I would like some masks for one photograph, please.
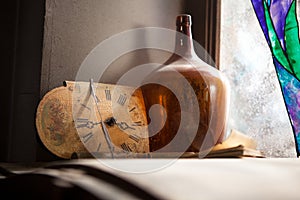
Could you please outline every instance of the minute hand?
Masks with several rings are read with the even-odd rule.
[[[112,157],[113,159],[114,157],[114,153],[113,155],[114,150],[114,146],[113,145],[108,131],[103,121],[101,113],[98,105],[99,101],[98,97],[96,95],[94,86],[93,79],[90,79],[90,85],[91,93],[94,99],[96,105],[97,111],[100,117],[101,122],[101,126],[107,143],[111,153]]]

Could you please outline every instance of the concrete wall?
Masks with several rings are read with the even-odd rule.
[[[78,69],[87,55],[97,44],[113,35],[133,28],[150,26],[167,28],[175,30],[175,17],[184,11],[184,0],[93,0],[46,0],[46,10],[44,36],[44,43],[41,82],[41,95],[44,95],[49,90],[62,85],[63,80],[74,80]],[[137,64],[146,59],[150,60],[153,58],[162,62],[166,55],[156,52],[136,52],[120,59],[113,63],[103,82],[114,82],[118,76],[132,66]]]

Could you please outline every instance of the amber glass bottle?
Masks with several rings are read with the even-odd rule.
[[[191,29],[191,15],[179,15],[176,20],[176,24],[177,28],[175,52],[163,65],[153,72],[146,78],[145,83],[142,87],[145,103],[148,115],[150,138],[150,151],[155,152],[161,151],[164,152],[180,152],[191,151],[196,152],[208,149],[225,138],[229,102],[228,95],[228,85],[225,78],[220,71],[202,61],[196,54],[194,50]],[[157,105],[151,115],[151,107]]]

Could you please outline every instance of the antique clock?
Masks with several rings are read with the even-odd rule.
[[[39,137],[45,146],[54,154],[62,158],[70,158],[75,155],[78,157],[89,157],[91,156],[105,158],[125,157],[149,152],[149,144],[145,106],[141,90],[126,86],[99,83],[95,83],[91,80],[88,82],[77,82],[65,81],[63,86],[54,89],[48,92],[39,103],[36,115],[36,125]]]

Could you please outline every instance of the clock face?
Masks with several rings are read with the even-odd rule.
[[[64,158],[70,158],[72,154],[76,153],[79,157],[85,157],[91,154],[95,157],[112,157],[110,156],[119,157],[129,156],[132,153],[145,153],[149,152],[149,143],[145,108],[141,90],[135,90],[131,87],[97,83],[92,83],[93,91],[90,82],[73,82],[67,81],[65,87],[61,87],[53,90],[46,94],[42,101],[40,102],[37,114],[36,123],[39,135],[42,141],[48,149],[57,155]],[[51,107],[53,114],[49,113]],[[61,152],[64,152],[63,156]]]
[[[149,152],[148,133],[146,127],[147,123],[145,113],[145,109],[141,91],[130,87],[105,84],[82,82],[77,82],[73,84],[73,117],[78,134],[82,142],[88,151],[95,156],[100,156],[105,157],[111,153],[112,150],[115,155],[122,153],[134,152],[132,153],[144,153]]]
[[[63,86],[53,89],[46,94],[39,103],[36,114],[36,126],[39,138],[46,148],[51,152],[57,156],[63,158],[69,159],[74,152],[87,152],[78,135],[76,129],[74,125],[72,114],[72,91],[66,87]]]

